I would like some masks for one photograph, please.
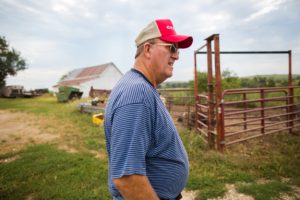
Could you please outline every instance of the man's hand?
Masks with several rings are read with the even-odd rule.
[[[131,175],[127,176],[124,176],[120,178],[116,179],[113,179],[113,182],[122,196],[125,200],[159,200],[159,199],[151,185],[147,177],[148,176],[138,175]]]

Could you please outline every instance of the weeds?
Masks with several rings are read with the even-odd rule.
[[[203,199],[213,198],[224,195],[226,191],[225,184],[232,184],[247,183],[247,186],[239,186],[239,192],[252,195],[256,199],[263,199],[266,195],[269,198],[278,198],[282,192],[290,194],[291,190],[291,186],[299,186],[300,174],[299,170],[300,166],[300,161],[299,157],[300,153],[300,138],[292,135],[280,134],[267,137],[262,141],[253,142],[247,146],[247,144],[240,145],[245,149],[235,148],[229,148],[224,154],[208,149],[196,133],[181,130],[181,136],[186,146],[188,152],[190,164],[190,176],[187,186],[187,190],[198,190],[198,195],[197,199]],[[264,185],[256,183],[263,178],[267,180],[273,180],[273,182]],[[278,189],[277,193],[269,193],[269,188]],[[282,177],[285,177],[290,181],[286,182],[281,181]],[[262,193],[262,197],[253,195],[257,192]]]

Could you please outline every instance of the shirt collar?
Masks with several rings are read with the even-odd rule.
[[[139,74],[153,87],[155,86],[144,76],[145,75],[141,73],[141,72],[134,68],[132,68],[131,71]]]

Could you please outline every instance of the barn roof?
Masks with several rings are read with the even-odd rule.
[[[115,67],[122,75],[122,72],[114,65],[115,64],[111,62],[109,63],[108,63],[100,65],[88,67],[76,69],[70,72],[69,73],[69,74],[58,83],[58,87],[59,86],[80,85],[81,84],[88,81],[98,78],[106,69],[110,67]]]

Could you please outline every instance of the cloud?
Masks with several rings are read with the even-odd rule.
[[[25,36],[15,35],[9,39],[14,41],[9,45],[21,52],[21,56],[24,57],[30,69],[31,68],[50,68],[55,69],[55,68],[59,69],[61,67],[65,64],[65,59],[69,57],[64,48],[69,48],[73,45],[66,42],[62,42],[56,41],[52,39],[43,38],[39,38],[31,36]]]
[[[196,20],[197,20],[199,25],[195,29],[199,32],[209,33],[213,33],[217,31],[220,31],[228,27],[230,23],[232,18],[230,14],[226,12],[219,12],[217,13],[206,13],[200,14],[196,16]]]
[[[220,33],[221,50],[293,50],[293,65],[295,73],[299,73],[300,55],[300,40],[297,34],[300,29],[300,15],[298,9],[300,4],[298,0],[254,0],[246,1],[228,0],[224,1],[212,0],[208,1],[202,0],[187,0],[183,2],[171,0],[160,1],[120,0],[101,1],[93,0],[54,0],[34,1],[0,0],[0,35],[5,35],[12,47],[13,45],[29,63],[29,68],[26,73],[33,73],[31,77],[20,74],[14,80],[21,80],[32,85],[48,81],[48,85],[52,86],[63,73],[63,69],[67,71],[76,68],[101,64],[107,62],[113,62],[124,72],[131,68],[135,50],[134,39],[140,30],[153,19],[164,18],[172,19],[178,33],[190,35],[194,37],[193,47],[180,51],[180,60],[176,63],[173,80],[190,80],[193,76],[193,51],[204,44],[204,39],[214,33]],[[266,64],[253,59],[239,60],[235,63],[237,56],[229,60],[228,64],[221,59],[222,68],[236,66],[236,72],[240,74],[257,73],[263,72],[263,68],[253,68],[258,64]],[[47,73],[51,74],[51,70],[58,71],[59,76],[52,75],[45,77]],[[201,70],[206,69],[206,63],[198,63]],[[273,66],[271,61],[276,60],[272,56],[269,66]],[[207,61],[203,55],[199,61]],[[239,67],[248,63],[249,67]],[[43,81],[39,77],[44,77]]]
[[[92,12],[95,2],[93,1],[85,1],[78,3],[78,1],[74,0],[61,0],[59,1],[53,1],[51,6],[50,4],[50,7],[52,11],[53,11],[62,18],[66,20],[73,20],[71,21],[86,19],[92,19],[96,17],[96,12]]]
[[[28,14],[42,14],[42,11],[40,9],[36,8],[35,8],[29,4],[30,5],[25,4],[21,1],[20,3],[20,1],[12,0],[2,0],[1,5],[1,6],[9,8],[14,8],[14,10],[25,12]]]
[[[51,89],[51,87],[55,85],[63,75],[67,73],[67,71],[65,70],[59,70],[39,69],[30,69],[30,68],[23,71],[19,71],[17,76],[9,76],[7,79],[7,85],[25,85],[25,89],[27,90],[41,88],[47,88]]]
[[[267,14],[276,10],[279,9],[282,4],[285,3],[286,0],[265,0],[267,1],[262,1],[257,4],[256,3],[257,10],[245,19],[244,20],[245,22],[249,22],[257,19],[262,17]]]

